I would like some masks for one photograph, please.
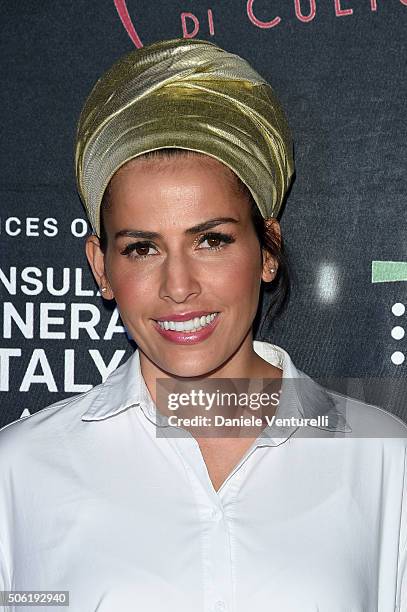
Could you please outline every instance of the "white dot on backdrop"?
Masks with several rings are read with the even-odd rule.
[[[396,365],[400,365],[404,362],[405,358],[405,356],[402,352],[398,351],[395,351],[391,356],[391,361]]]
[[[391,331],[391,335],[394,339],[398,340],[403,338],[405,334],[405,331],[403,327],[399,326],[395,326]]]
[[[392,307],[392,313],[396,316],[402,316],[405,312],[405,308],[404,304],[400,303],[395,303]]]

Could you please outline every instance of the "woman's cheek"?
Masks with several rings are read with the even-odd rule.
[[[130,297],[134,294],[140,295],[145,291],[149,281],[147,277],[126,266],[117,266],[113,269],[113,273],[108,276],[117,302]],[[151,293],[151,281],[150,283],[150,295]]]

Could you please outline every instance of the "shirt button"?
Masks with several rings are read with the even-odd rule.
[[[221,612],[225,610],[226,609],[226,605],[224,601],[220,600],[216,602],[215,607],[216,612]]]
[[[222,517],[222,512],[218,509],[216,508],[211,511],[210,516],[211,520],[217,521],[221,519]]]

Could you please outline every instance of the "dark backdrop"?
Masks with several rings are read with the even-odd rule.
[[[293,293],[287,312],[264,329],[263,337],[287,349],[298,368],[364,400],[376,402],[406,419],[405,389],[407,340],[404,336],[407,268],[406,213],[406,48],[407,0],[159,0],[127,0],[127,11],[124,0],[55,0],[3,2],[1,6],[1,122],[0,295],[0,426],[67,396],[89,389],[132,354],[132,349],[115,310],[102,303],[84,256],[84,242],[88,227],[75,187],[73,167],[73,143],[76,122],[84,100],[98,76],[121,55],[137,46],[165,38],[193,36],[210,40],[247,58],[273,85],[287,112],[295,140],[296,176],[281,222],[293,273]]]

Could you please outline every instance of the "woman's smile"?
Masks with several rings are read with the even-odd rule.
[[[192,317],[192,313],[184,320],[175,320],[175,318],[166,318],[162,321],[154,321],[154,327],[163,338],[171,342],[179,344],[195,344],[204,340],[210,336],[218,324],[220,315],[217,311],[206,315]]]

